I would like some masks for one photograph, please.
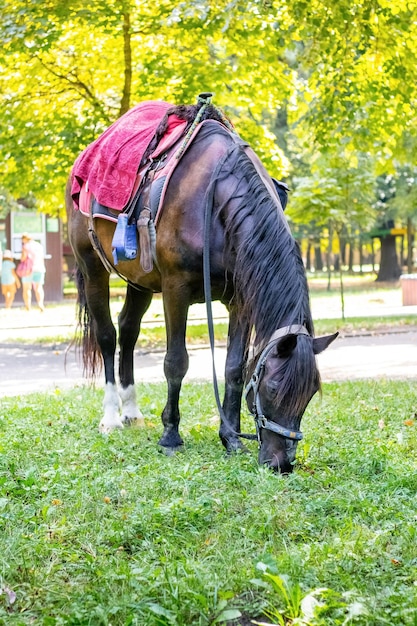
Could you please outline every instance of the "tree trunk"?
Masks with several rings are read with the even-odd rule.
[[[363,254],[363,244],[360,238],[359,240],[359,261],[360,273],[362,276],[363,272],[364,257]]]
[[[328,226],[329,235],[327,251],[326,255],[327,271],[328,276],[327,291],[331,291],[331,254],[333,246],[333,225],[331,221],[329,221],[329,228]]]
[[[311,271],[312,266],[311,259],[311,248],[312,250],[311,244],[309,241],[307,245],[306,258],[306,269],[307,271]]]
[[[344,265],[346,265],[346,251],[347,241],[345,236],[341,235],[339,238],[339,246],[340,256],[339,254],[340,263],[338,267],[336,268],[335,266],[335,270],[339,271],[339,268]]]
[[[401,274],[401,269],[398,261],[398,257],[396,247],[396,239],[395,235],[387,235],[380,237],[381,247],[381,255],[380,266],[376,281],[397,281]]]
[[[316,271],[320,271],[323,270],[323,262],[321,252],[320,245],[316,245],[314,249],[315,255],[315,267]]]
[[[348,271],[352,273],[353,273],[354,257],[354,244],[353,239],[350,239],[349,244],[349,248],[348,267]]]
[[[372,239],[371,242],[371,254],[372,268],[372,272],[374,273],[376,272],[375,267],[375,252],[374,239]]]

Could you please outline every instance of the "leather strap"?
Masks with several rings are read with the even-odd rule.
[[[217,178],[219,173],[231,151],[235,149],[234,145],[231,149],[229,149],[217,165],[212,175],[205,201],[204,240],[203,253],[203,281],[206,306],[208,329],[211,350],[212,362],[213,384],[214,393],[217,406],[222,423],[227,428],[228,434],[248,440],[258,440],[258,435],[242,433],[236,431],[226,416],[221,403],[215,366],[214,349],[215,345],[214,334],[214,327],[212,307],[211,288],[210,259],[210,241],[212,212],[214,201],[214,182]]]
[[[304,334],[309,335],[309,333],[305,327],[305,326],[299,324],[282,327],[276,330],[271,336],[266,344],[261,343],[255,346],[251,346],[249,350],[249,360],[253,360],[258,354],[260,354],[265,347],[272,342],[274,342],[284,336],[291,334],[297,334],[295,335]]]
[[[140,261],[142,268],[145,273],[150,273],[153,269],[153,259],[152,246],[150,234],[150,224],[152,221],[152,215],[149,202],[152,183],[155,175],[155,170],[151,169],[146,179],[142,193],[143,208],[140,213],[137,223],[137,227],[139,235]]]
[[[140,261],[142,268],[145,273],[150,273],[153,268],[153,262],[151,246],[149,227],[151,219],[151,214],[150,209],[144,208],[139,215],[137,223],[137,228],[139,235]]]

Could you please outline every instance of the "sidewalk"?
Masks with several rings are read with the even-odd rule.
[[[72,301],[57,305],[49,305],[43,313],[36,309],[29,312],[17,306],[10,311],[0,307],[0,396],[9,396],[49,390],[66,389],[89,384],[83,376],[82,368],[73,350],[66,355],[65,348],[57,341],[58,346],[36,344],[37,338],[69,336],[76,326],[76,304]],[[318,359],[323,382],[385,377],[417,380],[417,333],[415,328],[404,327],[404,331],[393,334],[347,337],[337,339]],[[417,326],[417,306],[402,307],[400,295],[391,295],[385,299],[361,294],[346,298],[345,317],[354,316],[416,315]],[[165,381],[163,370],[164,351],[146,353],[136,349],[135,354],[136,381],[154,382]],[[185,381],[212,381],[211,350],[206,346],[189,349],[190,365]],[[335,297],[313,297],[312,308],[314,319],[335,318],[335,329],[340,315],[339,303]],[[156,296],[144,319],[144,324],[163,324],[162,300]],[[215,351],[216,370],[219,380],[223,379],[226,348],[217,345]],[[203,324],[206,319],[205,303],[191,306],[189,318],[190,323],[199,319]],[[220,303],[213,303],[213,314],[217,320],[227,320],[226,309]],[[121,300],[112,302],[112,314],[115,322],[123,304]],[[103,375],[96,380],[97,387],[103,386]],[[22,376],[25,371],[31,371],[30,379]]]
[[[380,379],[417,380],[417,331],[410,331],[394,334],[339,338],[325,351],[316,357],[323,382],[365,379]],[[47,393],[92,384],[83,377],[82,367],[74,351],[70,351],[67,356],[65,350],[36,345],[0,344],[0,397],[21,395],[36,392]],[[163,366],[164,356],[163,351],[148,353],[135,350],[135,383],[165,382]],[[189,367],[184,382],[213,382],[211,350],[207,347],[200,347],[195,349],[189,349]],[[226,351],[224,347],[216,346],[215,351],[216,372],[219,381],[223,381]],[[104,384],[104,375],[100,374],[95,382],[96,388],[102,388]]]
[[[0,343],[8,343],[19,342],[20,340],[36,342],[38,337],[51,337],[71,334],[77,327],[77,309],[75,301],[72,300],[57,304],[46,304],[45,312],[41,312],[36,306],[27,312],[22,306],[15,306],[10,310],[5,310],[4,307],[0,308]],[[159,326],[164,325],[163,303],[160,296],[156,295],[143,319],[142,324]],[[190,308],[189,317],[190,322],[200,320],[204,323],[206,319],[206,305],[204,303],[194,305]],[[217,320],[228,321],[227,310],[220,303],[216,302],[213,305],[213,314]],[[123,306],[123,299],[111,301],[111,308],[113,321],[117,326],[117,318]]]
[[[76,304],[73,299],[59,304],[47,304],[45,311],[41,312],[34,306],[31,311],[27,311],[21,306],[16,306],[9,310],[0,307],[0,343],[12,343],[22,341],[36,341],[38,337],[68,336],[75,330],[77,322],[77,315]],[[417,324],[417,306],[402,306],[401,289],[393,289],[388,292],[362,293],[345,296],[345,318],[362,317],[394,316],[415,315]],[[311,299],[311,307],[314,320],[323,319],[333,319],[338,320],[342,319],[340,297],[336,293],[329,295],[313,295]],[[162,300],[161,295],[155,295],[150,307],[143,319],[142,325],[164,325],[164,320]],[[189,312],[189,323],[198,322],[204,324],[206,320],[206,303],[191,305]],[[228,316],[226,308],[220,302],[213,302],[212,306],[214,319],[227,322]],[[117,317],[123,305],[122,298],[111,302],[113,321],[117,325]]]

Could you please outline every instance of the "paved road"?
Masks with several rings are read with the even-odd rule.
[[[317,357],[323,382],[374,378],[410,379],[417,381],[417,330],[407,332],[339,338],[322,354]],[[9,396],[53,389],[66,389],[87,383],[73,351],[66,355],[64,349],[21,345],[17,344],[9,345],[2,343],[0,347],[0,396]],[[135,356],[136,381],[154,382],[163,380],[163,352],[147,354],[137,352]],[[190,368],[185,380],[212,380],[211,352],[209,348],[190,349]],[[224,367],[225,349],[218,346],[215,351],[217,376],[221,380]],[[103,382],[101,377],[96,383],[101,386]]]

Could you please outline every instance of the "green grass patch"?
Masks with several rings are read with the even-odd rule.
[[[336,319],[321,319],[315,320],[314,325],[316,336],[332,333],[338,330],[341,335],[353,335],[371,332],[378,333],[390,331],[397,332],[403,330],[405,331],[417,326],[417,319],[415,315],[400,315],[395,316],[356,317],[345,319],[344,321]]]
[[[352,294],[377,293],[388,292],[399,288],[401,281],[390,282],[376,281],[376,275],[371,273],[360,274],[356,273],[352,274],[344,273],[342,278],[343,290],[345,294]],[[312,295],[334,295],[340,292],[340,278],[339,274],[332,274],[330,282],[330,288],[327,274],[321,272],[319,273],[307,273],[307,277],[310,291]]]
[[[332,319],[321,319],[315,321],[315,332],[316,336],[333,333],[337,331],[342,335],[354,335],[362,333],[396,331],[404,330],[417,326],[416,316],[408,316],[385,316],[369,318],[358,317],[349,319],[344,321]],[[165,327],[149,327],[143,326],[138,342],[138,347],[147,350],[165,348]],[[209,344],[207,324],[194,324],[187,327],[187,345],[193,345]],[[215,341],[220,344],[225,344],[227,340],[228,328],[228,323],[217,323],[214,327]]]
[[[256,444],[249,444],[249,453],[226,457],[217,435],[216,411],[211,384],[186,384],[182,396],[182,432],[185,442],[184,452],[169,458],[158,452],[157,441],[161,432],[160,415],[165,399],[165,385],[145,384],[138,388],[146,427],[126,429],[103,438],[97,429],[101,414],[102,391],[81,387],[70,391],[3,399],[0,411],[0,624],[15,626],[34,624],[50,625],[165,626],[240,624],[267,621],[282,625],[341,626],[346,624],[415,626],[417,622],[417,466],[416,383],[376,381],[324,385],[323,399],[314,398],[303,421],[305,436],[298,449],[298,464],[294,475],[284,479],[257,465]],[[252,418],[244,415],[244,429],[252,429]]]

